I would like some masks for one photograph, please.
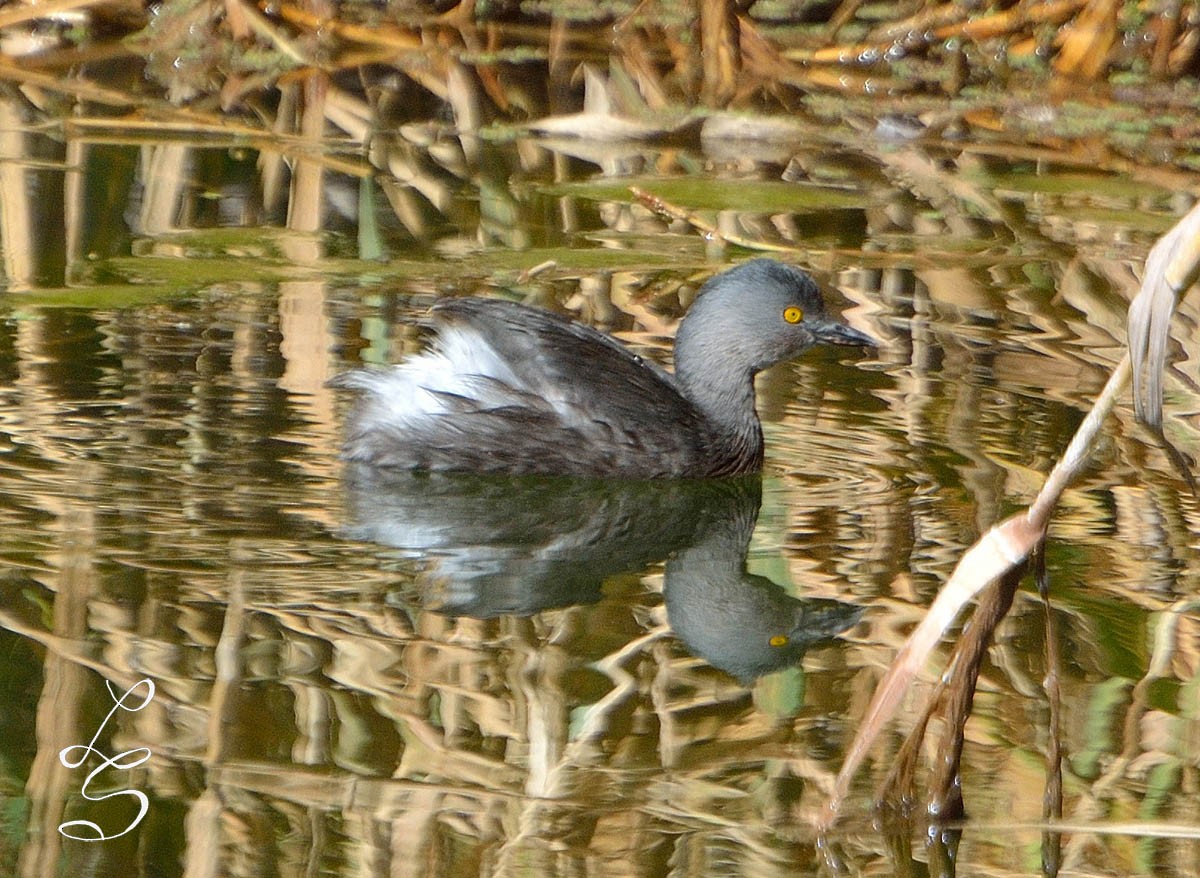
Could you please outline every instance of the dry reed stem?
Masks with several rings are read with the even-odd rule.
[[[236,5],[246,25],[255,33],[273,46],[283,55],[297,63],[306,66],[317,66],[316,61],[287,37],[253,6],[243,0],[226,0],[227,5]]]
[[[771,243],[738,235],[732,235],[718,230],[716,226],[693,211],[678,206],[637,186],[631,186],[630,190],[639,203],[653,211],[669,218],[686,222],[704,235],[709,240],[731,244],[753,250],[786,253],[801,254],[806,252],[796,247]]]
[[[1127,836],[1133,838],[1178,839],[1200,840],[1200,825],[1153,821],[1131,821],[1115,820],[1111,821],[1061,820],[1015,821],[1009,820],[996,824],[985,822],[972,822],[971,830],[981,838],[986,838],[992,830],[1001,832],[1006,836],[1028,831],[1052,832],[1075,835],[1086,844],[1092,835]]]
[[[1049,586],[1045,565],[1045,549],[1038,551],[1035,559],[1037,580],[1044,610],[1044,630],[1046,671],[1043,682],[1048,710],[1047,744],[1045,758],[1046,783],[1043,792],[1042,818],[1046,820],[1061,820],[1063,808],[1063,794],[1062,695],[1060,681],[1061,664],[1056,626],[1049,598]],[[1042,839],[1043,874],[1058,874],[1062,860],[1062,838],[1060,834],[1045,832]]]
[[[1105,72],[1112,47],[1117,42],[1119,5],[1117,0],[1091,0],[1064,30],[1062,44],[1053,62],[1054,71],[1071,78],[1092,81]]]
[[[115,135],[88,134],[79,139],[92,143],[134,144],[139,143],[155,144],[164,142],[163,132],[205,138],[205,145],[232,143],[252,146],[263,151],[277,152],[294,157],[302,157],[321,164],[330,170],[361,178],[373,175],[375,170],[363,162],[331,156],[323,147],[314,147],[313,143],[296,134],[261,129],[233,122],[223,123],[206,119],[205,115],[181,108],[178,113],[185,118],[178,121],[144,118],[73,117],[64,121],[65,130],[82,129],[90,132],[115,131]],[[344,146],[357,148],[361,144],[347,139]]]
[[[805,49],[788,50],[782,54],[792,60],[823,64],[836,64],[859,61],[865,56],[883,53],[897,45],[913,48],[955,38],[980,40],[1012,35],[1029,26],[1044,24],[1057,24],[1067,20],[1086,4],[1086,0],[1057,0],[1057,2],[1020,5],[1004,11],[980,18],[957,21],[932,28],[902,22],[889,27],[890,32],[913,34],[911,40],[895,39],[873,43],[833,46],[815,50]]]
[[[291,3],[274,6],[274,12],[284,21],[294,26],[311,32],[326,31],[342,39],[364,45],[385,47],[390,49],[422,51],[428,48],[423,41],[420,33],[388,23],[370,26],[361,25],[316,15],[309,11]]]
[[[877,807],[902,809],[911,801],[916,762],[930,720],[940,711],[943,725],[926,804],[927,813],[944,821],[962,817],[962,795],[959,780],[965,725],[971,711],[980,665],[989,646],[996,626],[1008,612],[1023,571],[1020,565],[1006,574],[980,597],[979,607],[959,640],[947,671],[929,697],[922,715],[903,743],[897,760],[876,795]]]
[[[55,15],[99,5],[109,2],[109,0],[44,0],[38,3],[16,4],[0,12],[0,29],[24,23],[43,20]]]

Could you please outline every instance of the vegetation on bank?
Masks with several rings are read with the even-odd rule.
[[[151,4],[126,0],[54,0],[0,9],[0,79],[125,109],[186,110],[268,121],[284,87],[313,78],[327,78],[369,104],[371,125],[407,120],[449,104],[462,128],[461,108],[454,105],[457,78],[473,78],[483,98],[468,124],[522,125],[579,111],[584,102],[583,67],[601,69],[614,104],[609,116],[642,122],[637,138],[679,136],[679,115],[721,109],[797,114],[860,128],[888,115],[887,136],[990,139],[1083,151],[1086,163],[1157,160],[1190,170],[1200,134],[1195,108],[1200,105],[1200,10],[1181,0],[1026,0],[1022,2],[870,2],[866,0],[698,0],[694,2],[538,0],[275,2],[240,0],[172,0]]]

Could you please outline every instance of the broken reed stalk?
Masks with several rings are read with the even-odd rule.
[[[876,793],[876,807],[881,809],[907,811],[914,799],[914,779],[917,760],[930,720],[939,712],[942,720],[939,743],[926,801],[926,811],[931,817],[947,820],[962,818],[964,812],[960,775],[961,756],[965,737],[965,724],[970,715],[981,663],[991,643],[996,626],[1007,614],[1027,565],[1019,564],[982,593],[977,610],[959,640],[946,672],[927,701],[924,711],[902,745],[894,766]]]
[[[833,826],[852,780],[872,745],[898,708],[906,690],[962,607],[991,583],[1026,564],[1031,552],[1042,543],[1052,514],[1063,492],[1079,476],[1118,397],[1133,377],[1137,419],[1152,426],[1161,425],[1162,377],[1171,316],[1179,298],[1200,279],[1200,202],[1155,243],[1146,258],[1141,287],[1128,311],[1128,350],[1110,376],[1094,406],[1076,432],[1062,457],[1029,507],[992,528],[965,553],[920,624],[900,650],[888,672],[881,681],[852,742],[825,809],[815,820],[820,831]],[[1061,808],[1061,792],[1050,788],[1047,794],[1052,809],[1056,798]]]
[[[1030,507],[992,528],[964,554],[945,586],[941,590],[921,623],[904,645],[879,685],[851,744],[824,812],[816,819],[819,830],[832,827],[855,774],[881,731],[897,710],[909,686],[951,623],[955,620],[964,606],[992,583],[1024,563],[1044,537],[1052,512],[1063,492],[1081,472],[1098,437],[1100,429],[1131,377],[1130,359],[1127,353],[1113,372],[1089,414],[1077,430],[1062,459],[1052,471]]]
[[[944,820],[960,819],[964,814],[960,766],[965,737],[965,725],[971,713],[981,664],[992,642],[996,627],[1008,613],[1025,570],[1026,564],[1020,564],[1005,574],[982,594],[969,626],[963,634],[950,672],[945,678],[944,686],[946,691],[941,738],[935,758],[926,801],[926,812],[932,817]]]

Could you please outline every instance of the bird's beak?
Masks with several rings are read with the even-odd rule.
[[[813,324],[811,328],[817,341],[829,344],[848,346],[878,347],[878,343],[872,336],[855,329],[844,323],[829,318]]]

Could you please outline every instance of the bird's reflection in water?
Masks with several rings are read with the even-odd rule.
[[[673,630],[692,652],[745,683],[770,672],[796,664],[810,646],[831,640],[857,622],[864,611],[859,605],[823,598],[797,598],[769,578],[747,572],[746,561],[761,502],[761,479],[756,478],[711,485],[708,502],[701,506],[688,543],[677,550],[665,565],[664,590],[667,616]]]
[[[701,481],[624,482],[616,480],[411,473],[351,468],[347,475],[351,519],[345,535],[403,550],[427,562],[428,609],[442,614],[489,618],[507,614],[526,616],[543,610],[599,601],[603,582],[616,574],[637,573],[666,558],[664,591],[668,621],[688,650],[744,682],[798,662],[808,646],[831,639],[855,623],[863,612],[859,606],[834,600],[795,597],[768,578],[746,572],[746,559],[763,495],[760,477]]]

